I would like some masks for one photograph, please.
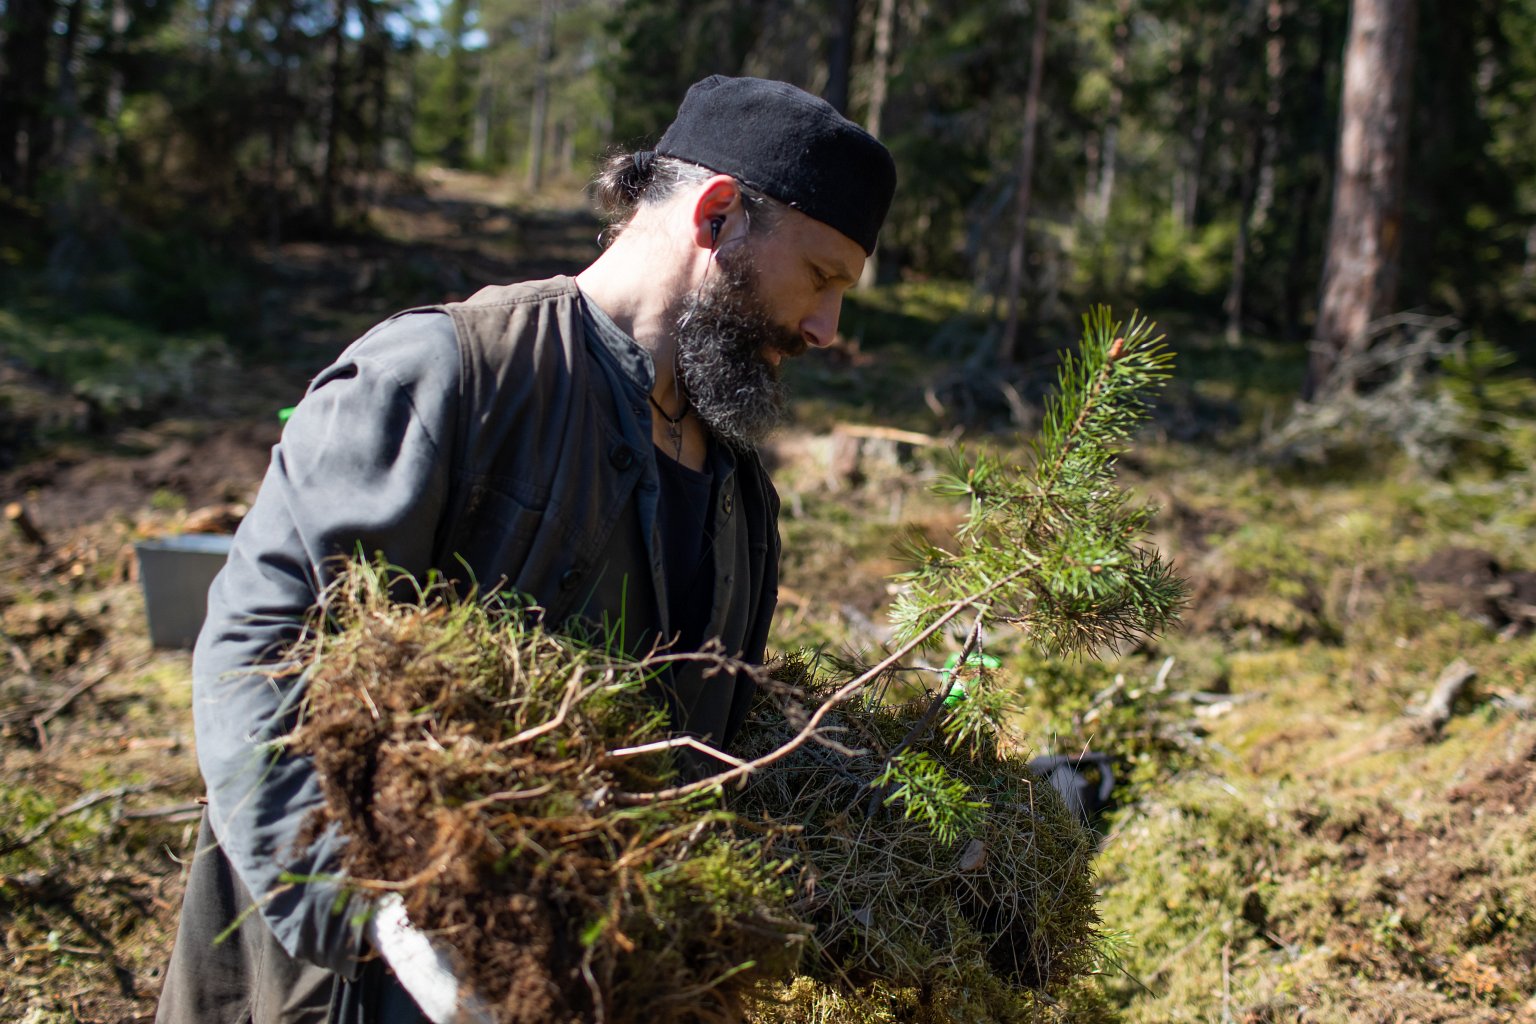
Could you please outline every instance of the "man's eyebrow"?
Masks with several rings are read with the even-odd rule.
[[[856,282],[856,278],[852,275],[846,265],[835,259],[824,259],[816,258],[809,261],[820,273],[838,283],[845,284],[850,286]]]

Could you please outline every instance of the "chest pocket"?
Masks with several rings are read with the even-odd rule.
[[[463,576],[466,566],[480,585],[491,586],[514,581],[527,561],[544,520],[549,492],[500,477],[477,475],[466,477],[461,483],[463,503],[447,548],[444,571],[456,577]]]

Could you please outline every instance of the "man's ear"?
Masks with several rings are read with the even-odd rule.
[[[722,237],[729,234],[729,224],[743,208],[739,183],[730,175],[718,174],[709,179],[699,190],[692,212],[693,236],[697,246],[713,251],[717,247]]]

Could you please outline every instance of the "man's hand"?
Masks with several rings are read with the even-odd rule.
[[[460,985],[446,953],[433,945],[429,937],[412,926],[407,916],[403,901],[397,893],[390,893],[379,900],[369,924],[369,934],[373,945],[393,970],[401,985],[434,1024],[492,1024],[493,1018],[487,1007],[471,992],[460,993]]]

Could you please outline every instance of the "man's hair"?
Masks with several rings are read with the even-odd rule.
[[[593,182],[592,190],[600,211],[608,223],[602,236],[606,246],[630,223],[641,208],[661,205],[690,188],[704,183],[719,172],[685,161],[647,151],[632,152],[616,151],[605,157]],[[783,205],[737,178],[749,225],[758,232],[770,232],[779,219]]]

